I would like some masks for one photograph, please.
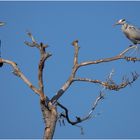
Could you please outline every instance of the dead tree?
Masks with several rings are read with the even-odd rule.
[[[130,57],[126,56],[126,53],[136,48],[136,46],[130,46],[117,55],[113,57],[105,58],[92,61],[78,62],[78,57],[79,49],[78,40],[73,41],[72,45],[74,50],[74,54],[73,65],[71,73],[67,80],[57,92],[51,99],[44,93],[43,72],[45,63],[51,55],[50,53],[46,52],[46,48],[49,46],[42,43],[38,43],[30,32],[26,34],[31,38],[32,42],[29,42],[25,41],[25,44],[30,47],[39,49],[40,54],[40,58],[38,68],[38,84],[39,88],[35,87],[29,80],[21,71],[17,64],[11,60],[7,60],[3,58],[0,58],[0,67],[2,67],[4,63],[5,64],[11,65],[13,69],[13,74],[17,76],[24,81],[24,82],[35,94],[39,95],[41,109],[43,116],[45,124],[44,135],[43,139],[52,139],[55,131],[56,122],[62,120],[66,119],[68,123],[69,123],[76,126],[77,124],[87,120],[91,118],[93,112],[101,100],[104,99],[104,93],[102,92],[101,91],[93,103],[91,110],[90,110],[86,116],[80,117],[75,116],[75,120],[71,120],[69,116],[69,110],[63,105],[59,102],[59,98],[61,98],[67,90],[73,83],[78,81],[81,82],[87,82],[95,84],[98,84],[104,87],[104,89],[113,90],[118,91],[133,83],[139,76],[135,71],[134,73],[133,71],[131,80],[127,78],[122,78],[122,82],[120,84],[116,84],[112,78],[112,73],[110,73],[108,77],[109,78],[104,81],[93,79],[81,77],[77,77],[76,74],[78,70],[82,67],[85,67],[89,65],[93,65],[97,64],[110,62],[120,60],[135,62],[140,61],[140,58],[134,57]],[[59,106],[63,111],[63,113],[56,111]]]

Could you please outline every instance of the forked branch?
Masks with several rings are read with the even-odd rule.
[[[100,100],[104,99],[104,95],[101,91],[100,93],[96,99],[93,103],[93,104],[90,110],[85,116],[81,117],[76,116],[75,119],[75,121],[72,121],[69,116],[69,112],[67,108],[58,102],[57,103],[58,106],[64,110],[64,113],[61,113],[59,116],[61,119],[62,117],[66,119],[68,123],[72,124],[70,125],[75,125],[82,122],[87,120],[91,118],[92,117],[92,113],[96,108]]]
[[[28,79],[21,71],[16,63],[12,61],[4,59],[0,59],[0,63],[4,63],[9,65],[12,66],[13,70],[13,74],[17,76],[23,80],[29,87],[30,88],[35,92],[33,93],[35,93],[39,95],[40,95],[40,99],[43,100],[44,100],[45,96],[44,98],[44,93],[43,93],[36,88]]]
[[[132,78],[131,80],[127,79],[129,78],[123,77],[122,81],[118,86],[112,79],[112,75],[110,72],[108,79],[104,82],[98,80],[94,80],[86,78],[75,78],[74,81],[86,82],[93,83],[97,83],[103,86],[104,88],[102,89],[116,90],[116,91],[120,90],[120,89],[132,84],[139,76],[135,71],[133,74],[132,72]],[[69,116],[69,110],[64,106],[58,102],[57,103],[58,106],[64,110],[64,112],[62,112],[59,116],[59,118],[63,119],[62,118],[66,119],[69,124],[74,125],[75,125],[82,122],[87,120],[93,117],[93,112],[96,108],[99,102],[100,101],[104,99],[104,95],[106,95],[101,90],[99,94],[93,103],[91,110],[87,113],[88,114],[82,117],[78,117],[76,116],[74,121],[71,120]]]
[[[44,45],[41,41],[41,43],[37,43],[35,39],[31,33],[29,31],[27,34],[31,39],[32,42],[29,42],[25,41],[25,44],[30,47],[37,47],[35,48],[39,49],[40,53],[40,60],[38,66],[38,79],[39,89],[34,86],[33,85],[25,76],[20,70],[15,62],[8,60],[2,59],[1,57],[0,62],[1,67],[3,66],[3,62],[4,63],[8,64],[12,66],[14,70],[13,71],[14,74],[22,79],[29,87],[30,88],[37,94],[41,96],[40,97],[41,101],[45,101],[47,97],[48,100],[48,98],[49,97],[45,96],[44,91],[43,74],[43,71],[45,63],[45,62],[51,55],[51,54],[46,52],[46,49],[48,45]]]
[[[78,81],[82,81],[86,82],[97,83],[102,85],[108,89],[113,90],[117,90],[121,89],[125,87],[136,80],[133,79],[132,81],[126,81],[118,85],[116,84],[110,84],[108,81],[104,82],[103,82],[99,80],[95,80],[84,78],[76,78],[76,73],[78,69],[84,66],[97,64],[105,62],[109,62],[114,61],[121,59],[128,61],[137,62],[135,61],[140,61],[140,58],[133,57],[129,57],[125,56],[126,53],[131,50],[137,48],[137,46],[131,46],[127,48],[119,54],[113,57],[100,59],[98,60],[91,61],[87,61],[79,63],[78,62],[78,58],[79,48],[80,48],[78,44],[78,40],[75,40],[72,44],[74,47],[74,62],[73,66],[72,71],[68,79],[61,88],[51,100],[52,103],[56,103],[57,101],[65,92],[71,85],[73,82]],[[135,77],[138,77],[137,73]]]
[[[101,85],[107,89],[112,90],[118,91],[119,90],[126,87],[126,86],[131,85],[136,79],[137,81],[138,76],[139,78],[139,73],[138,75],[136,72],[132,73],[132,78],[130,81],[128,78],[124,78],[123,76],[122,81],[120,84],[116,84],[112,79],[108,79],[104,82],[99,80],[95,80],[86,78],[74,78],[74,81],[87,82],[96,84],[94,83],[96,83]]]
[[[39,90],[42,92],[44,92],[44,88],[43,77],[43,71],[45,63],[45,62],[51,55],[51,54],[46,52],[46,47],[47,49],[48,45],[44,45],[41,41],[41,43],[37,43],[35,39],[31,33],[29,32],[27,32],[27,35],[31,38],[32,42],[31,43],[26,41],[25,40],[25,44],[29,46],[30,47],[35,47],[39,49],[40,53],[40,59],[38,67],[38,78]]]
[[[57,93],[51,100],[51,101],[54,105],[57,101],[64,93],[70,86],[72,83],[75,76],[76,72],[78,69],[78,54],[80,46],[79,48],[78,44],[78,40],[75,40],[72,44],[74,47],[74,55],[73,66],[71,74],[68,79]]]

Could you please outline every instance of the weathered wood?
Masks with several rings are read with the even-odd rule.
[[[44,92],[43,72],[45,63],[47,59],[51,56],[51,54],[46,52],[45,48],[46,50],[47,45],[45,45],[41,42],[42,43],[37,43],[32,34],[28,32],[28,36],[30,37],[32,41],[31,43],[26,41],[25,44],[33,48],[35,48],[39,49],[40,53],[40,60],[38,66],[38,84],[39,88],[35,87],[29,80],[21,71],[17,64],[13,61],[0,58],[0,67],[2,67],[4,63],[5,64],[11,65],[13,69],[13,73],[21,79],[27,84],[29,88],[33,90],[34,92],[40,96],[40,104],[45,126],[43,139],[52,139],[54,134],[57,120],[58,119],[57,106],[61,107],[65,112],[60,115],[67,119],[68,123],[75,125],[89,119],[90,118],[93,111],[96,107],[98,103],[102,98],[103,100],[103,94],[100,94],[96,99],[88,115],[82,118],[76,116],[76,120],[75,121],[71,121],[68,114],[68,109],[59,103],[58,104],[58,99],[62,96],[71,85],[73,82],[77,81],[84,82],[97,83],[110,90],[117,90],[117,91],[122,88],[124,88],[128,85],[132,84],[137,79],[139,75],[136,73],[132,73],[132,80],[123,79],[123,81],[118,85],[113,82],[111,78],[104,82],[99,80],[90,79],[88,78],[76,77],[76,73],[78,69],[84,66],[86,66],[96,64],[107,62],[115,61],[121,59],[134,62],[136,61],[140,61],[140,58],[132,57],[128,57],[124,55],[130,50],[136,48],[136,46],[131,46],[127,48],[119,54],[113,57],[107,58],[91,61],[87,61],[79,63],[78,60],[78,55],[79,51],[78,40],[73,41],[72,45],[74,46],[74,55],[72,71],[69,77],[65,83],[64,84],[53,97],[52,97],[50,101],[49,98]]]
[[[56,106],[52,105],[51,101],[50,103],[49,101],[47,105],[46,106],[45,102],[40,101],[41,109],[45,125],[44,134],[43,139],[52,139],[54,134],[56,124],[57,120],[57,110]]]

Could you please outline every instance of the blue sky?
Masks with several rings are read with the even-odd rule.
[[[140,2],[67,2],[4,2],[0,1],[0,20],[6,22],[6,26],[0,28],[0,38],[2,42],[2,58],[9,59],[15,61],[23,72],[35,86],[38,86],[37,77],[37,67],[39,59],[39,54],[37,49],[27,47],[24,43],[25,40],[30,41],[26,33],[28,31],[32,32],[37,41],[49,44],[48,52],[52,52],[52,56],[46,63],[44,74],[45,94],[52,97],[67,79],[71,71],[73,60],[73,47],[70,45],[73,40],[78,39],[80,48],[79,57],[79,61],[94,60],[101,58],[110,57],[118,54],[132,43],[122,34],[120,27],[115,27],[111,26],[118,20],[125,17],[130,22],[140,27]],[[94,114],[102,113],[100,115],[84,123],[80,124],[84,129],[84,135],[80,135],[80,129],[66,123],[66,126],[57,125],[54,138],[140,138],[140,113],[139,106],[140,92],[139,79],[130,88],[130,86],[118,92],[112,91],[105,91],[107,97],[99,105]],[[1,112],[0,123],[0,138],[42,138],[44,126],[39,104],[39,98],[24,84],[22,80],[12,74],[12,68],[6,65],[0,69],[0,108]],[[84,115],[88,112],[93,102],[102,88],[98,85],[94,85],[87,83],[74,83],[60,100],[69,109],[71,117],[75,116]],[[134,71],[140,72],[139,62],[135,63],[120,61],[105,64],[105,63],[97,65],[85,67],[79,70],[77,74],[79,76],[102,80],[104,81],[113,68],[115,71],[114,79],[118,84],[121,80],[123,75],[131,76],[130,73]]]

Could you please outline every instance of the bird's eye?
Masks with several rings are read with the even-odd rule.
[[[126,20],[124,19],[120,20],[123,22]]]

